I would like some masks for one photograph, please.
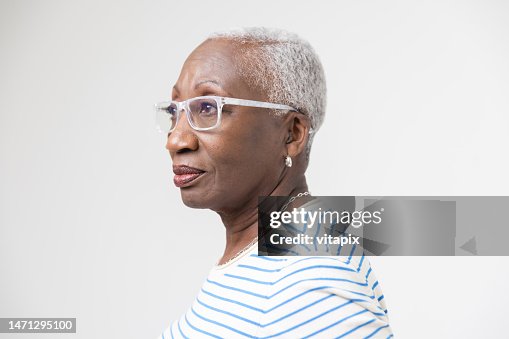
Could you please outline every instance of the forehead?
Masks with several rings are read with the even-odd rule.
[[[202,70],[212,69],[216,71],[226,71],[231,72],[235,70],[237,65],[234,58],[238,55],[238,47],[230,41],[221,39],[222,40],[208,40],[199,45],[187,58],[184,64],[184,68],[193,66]]]
[[[175,85],[176,91],[180,93],[185,92],[194,92],[189,94],[191,96],[201,95],[195,91],[195,87],[201,84],[211,83],[216,84],[231,96],[242,98],[251,99],[260,98],[260,93],[248,85],[243,76],[243,71],[239,60],[246,60],[245,56],[242,56],[242,49],[238,44],[226,39],[215,39],[205,41],[194,50],[187,58],[183,66],[178,80]]]

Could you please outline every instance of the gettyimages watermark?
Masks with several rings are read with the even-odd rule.
[[[383,208],[379,211],[375,211],[372,213],[369,211],[354,211],[352,212],[344,210],[340,212],[335,210],[323,210],[320,206],[317,210],[310,210],[307,208],[294,208],[292,212],[288,211],[270,211],[270,226],[273,228],[278,228],[284,223],[292,223],[296,224],[301,223],[306,223],[306,227],[310,228],[316,225],[327,223],[334,224],[340,223],[346,225],[350,225],[355,228],[361,227],[362,225],[372,223],[378,224],[382,222],[381,215]]]
[[[332,256],[341,255],[355,256],[362,255],[509,255],[509,248],[505,243],[506,235],[509,235],[509,223],[505,214],[509,209],[509,197],[384,197],[322,196],[309,198],[304,204],[295,208],[281,209],[288,201],[289,197],[260,197],[258,209],[259,213],[259,240],[258,245],[259,255],[328,255]]]

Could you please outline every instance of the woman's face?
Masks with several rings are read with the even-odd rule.
[[[176,185],[180,187],[182,199],[187,206],[198,208],[208,208],[220,212],[228,212],[240,209],[256,200],[259,195],[269,195],[277,185],[284,170],[285,141],[288,134],[284,126],[284,119],[273,116],[268,109],[224,105],[220,127],[207,131],[196,131],[191,128],[183,112],[174,131],[169,135],[166,146],[172,159]],[[178,102],[198,96],[212,95],[263,101],[267,101],[267,97],[260,91],[248,86],[236,70],[235,63],[235,45],[226,40],[218,39],[205,41],[186,60],[173,90],[172,98]],[[188,169],[186,166],[199,170]]]

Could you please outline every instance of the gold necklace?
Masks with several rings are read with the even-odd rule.
[[[289,204],[290,204],[298,198],[301,198],[299,197],[310,195],[310,193],[311,192],[308,191],[300,193],[295,196],[291,197],[288,202],[285,205],[284,204],[280,210],[280,212],[281,212],[285,211]]]
[[[252,241],[238,252],[232,257],[225,262],[225,263],[215,265],[218,267],[222,267],[226,265],[232,261],[240,256],[253,246],[254,244],[258,242],[258,236],[256,236]]]
[[[225,266],[232,261],[240,256],[253,246],[254,244],[258,242],[258,234],[249,244],[244,247],[233,256],[225,262],[221,264],[216,264],[216,267],[223,267]],[[306,191],[307,192],[300,193],[295,196],[291,197],[287,203],[282,207],[280,211],[282,212],[282,211],[286,210],[287,206],[298,198],[305,196],[310,195],[310,192]]]

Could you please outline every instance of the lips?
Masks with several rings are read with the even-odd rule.
[[[205,173],[205,171],[195,168],[183,165],[173,165],[173,171],[175,175],[174,178],[174,184],[178,187],[182,187],[189,186],[192,182]]]

